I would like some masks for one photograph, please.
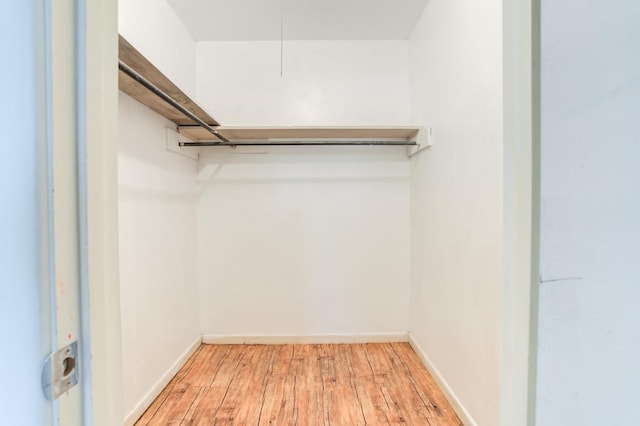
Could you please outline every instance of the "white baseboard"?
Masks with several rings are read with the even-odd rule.
[[[477,426],[477,424],[465,407],[455,394],[443,376],[419,345],[413,336],[409,332],[408,339],[410,345],[416,353],[435,380],[456,413],[461,421],[466,426]]]
[[[408,333],[367,333],[363,334],[349,334],[307,335],[255,335],[251,336],[241,335],[202,335],[202,344],[319,344],[362,343],[406,342],[408,342]]]
[[[175,375],[202,343],[201,337],[198,337],[193,343],[155,384],[136,406],[126,417],[124,422],[125,426],[133,426],[138,419],[139,419],[168,384]]]

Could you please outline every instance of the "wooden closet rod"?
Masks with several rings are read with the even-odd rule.
[[[119,60],[119,69],[153,93],[202,127],[219,139],[222,142],[209,142],[210,146],[214,146],[217,144],[226,143],[230,142],[214,128],[195,115],[184,107],[178,102],[126,64],[121,60]]]

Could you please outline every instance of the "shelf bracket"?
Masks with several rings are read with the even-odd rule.
[[[426,127],[420,129],[416,136],[416,144],[411,146],[407,146],[407,157],[411,158],[423,151],[432,147],[433,143],[433,127]]]

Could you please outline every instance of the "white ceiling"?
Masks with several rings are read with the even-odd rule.
[[[284,38],[288,40],[403,40],[409,37],[428,0],[168,0],[193,36],[198,41],[225,40],[280,40],[281,1],[283,5],[284,29]]]

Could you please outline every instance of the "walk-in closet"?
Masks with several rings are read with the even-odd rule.
[[[503,58],[500,2],[464,6],[445,1],[235,1],[119,0],[118,205],[123,388],[125,424],[422,424],[426,425],[497,424],[501,374],[504,254],[503,125]]]

